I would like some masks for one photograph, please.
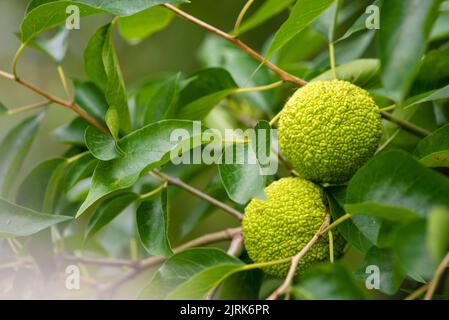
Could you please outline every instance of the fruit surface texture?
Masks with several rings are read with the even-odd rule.
[[[281,150],[302,178],[317,182],[332,183],[340,183],[348,181],[355,172],[373,156],[378,147],[383,131],[379,108],[366,90],[360,88],[346,81],[334,80],[312,82],[296,91],[286,104],[281,113],[279,124],[279,143]]]
[[[321,187],[309,181],[300,178],[288,177],[274,182],[265,189],[267,200],[253,199],[246,208],[242,225],[245,245],[249,256],[254,262],[264,262],[277,260],[294,256],[307,244],[323,224],[327,211],[324,193]],[[328,234],[322,237],[300,261],[298,266],[297,273],[301,273],[314,263],[324,261],[329,258],[329,249]],[[279,277],[286,276],[291,263],[284,263],[275,265],[262,269],[268,274]],[[338,234],[334,234],[334,252],[336,256],[341,254],[344,242]]]

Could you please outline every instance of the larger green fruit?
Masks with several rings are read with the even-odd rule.
[[[326,203],[322,188],[309,181],[298,178],[288,177],[274,182],[265,189],[268,200],[253,199],[246,208],[242,224],[245,247],[250,258],[255,262],[264,262],[278,260],[294,256],[306,245],[320,228],[327,214]],[[326,234],[316,243],[300,261],[297,272],[302,272],[311,265],[329,259],[328,235]],[[291,263],[283,263],[264,268],[265,272],[274,276],[285,277]],[[336,233],[334,237],[334,254],[337,256],[341,254],[344,244],[343,239]]]
[[[279,122],[279,144],[282,151],[301,177],[317,182],[339,183],[348,181],[356,171],[360,167],[373,156],[378,146],[383,131],[379,109],[368,92],[348,82],[339,80],[331,81],[318,81],[310,83],[296,92],[286,104],[281,114]]]

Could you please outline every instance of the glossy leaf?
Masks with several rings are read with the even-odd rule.
[[[11,130],[6,136],[0,145],[0,179],[1,193],[5,198],[9,193],[11,188],[15,180],[25,158],[33,142],[38,129],[41,122],[46,112],[42,112],[34,116],[27,119]]]
[[[278,14],[289,7],[293,2],[293,0],[266,0],[255,13],[245,20],[240,26],[237,33],[239,35],[251,30],[259,26],[272,17]]]
[[[22,236],[28,236],[58,223],[70,220],[72,218],[65,216],[53,215],[45,214],[14,204],[3,199],[0,199],[0,238]]]
[[[365,295],[356,282],[355,278],[342,266],[339,264],[324,264],[313,267],[301,276],[298,283],[292,289],[292,293],[295,298],[300,299],[314,300],[318,299],[325,300],[358,300],[365,299]]]
[[[174,255],[168,259],[158,270],[149,284],[141,294],[141,298],[162,299],[166,299],[168,295],[197,275],[196,279],[201,281],[195,280],[193,284],[189,289],[196,289],[190,293],[196,297],[203,294],[205,290],[210,290],[210,283],[215,284],[218,278],[235,266],[240,266],[244,263],[235,258],[218,249],[210,248],[194,248]],[[213,269],[222,267],[223,265],[225,269]],[[213,270],[210,275],[207,270]],[[177,294],[182,294],[182,292],[177,291]],[[194,286],[196,282],[199,286]],[[190,292],[184,292],[186,295]]]
[[[245,204],[254,197],[260,197],[265,198],[263,191],[265,184],[265,179],[262,175],[260,167],[253,149],[247,144],[236,144],[226,147],[220,160],[219,169],[221,179],[225,189],[232,200],[241,204]]]
[[[49,29],[65,23],[68,16],[74,12],[66,11],[69,6],[76,5],[79,9],[80,16],[83,17],[101,13],[109,13],[120,16],[126,16],[131,15],[162,3],[185,2],[185,0],[143,0],[135,2],[116,0],[109,1],[95,0],[76,0],[72,1],[46,1],[37,3],[30,7],[21,25],[21,37],[23,42],[26,42],[35,36]]]
[[[121,213],[132,203],[139,197],[133,193],[126,193],[103,203],[102,203],[89,220],[86,234],[86,238],[88,239],[92,238],[95,234],[109,223]]]
[[[66,173],[64,181],[64,190],[66,191],[70,190],[73,186],[81,180],[91,176],[95,168],[99,161],[93,157],[89,152],[79,159],[71,164]]]
[[[92,185],[87,198],[76,215],[79,216],[99,200],[112,193],[121,190],[129,188],[135,183],[142,174],[169,161],[171,151],[179,150],[179,148],[192,148],[195,144],[191,140],[194,136],[196,143],[201,144],[201,128],[195,131],[193,122],[180,120],[168,120],[155,123],[142,128],[124,137],[118,142],[125,155],[120,158],[105,162],[100,162],[95,171],[93,177]],[[181,141],[174,141],[170,139],[173,131],[178,129],[181,136]]]
[[[441,0],[431,0],[427,1],[413,0],[408,1],[396,0],[384,1],[381,12],[380,21],[381,27],[378,33],[378,53],[381,61],[382,81],[387,92],[396,102],[401,102],[410,88],[417,65],[425,51],[432,24],[435,20],[437,14],[437,10]]]
[[[259,299],[259,291],[261,287],[263,280],[263,274],[262,270],[254,269],[256,270],[243,271],[232,275],[224,281],[220,288],[218,295],[218,299],[223,300],[255,300]]]
[[[414,105],[421,104],[427,102],[439,100],[444,99],[448,99],[449,97],[449,85],[448,85],[443,88],[434,91],[427,94],[423,98],[416,101],[415,101],[407,106],[407,108],[412,106]]]
[[[94,157],[98,159],[103,161],[107,161],[115,159],[123,156],[123,152],[122,152],[114,139],[110,136],[105,134],[97,129],[93,127],[89,126],[86,130],[85,135],[85,141],[87,147]]]
[[[266,85],[274,82],[278,80],[268,69],[242,51],[223,39],[213,35],[209,35],[205,39],[199,51],[199,56],[202,63],[208,67],[218,67],[223,68],[229,72],[236,84],[240,87],[254,87]],[[269,114],[276,112],[275,107],[277,102],[275,92],[275,90],[269,90],[267,91],[239,93],[238,97],[246,100],[259,109]]]
[[[391,295],[396,294],[405,278],[405,274],[394,252],[390,249],[384,249],[373,247],[367,253],[364,260],[355,272],[356,276],[365,282],[372,284],[370,278],[375,276],[373,273],[379,271],[379,291]]]
[[[410,223],[404,226],[398,231],[394,246],[395,251],[404,270],[414,279],[423,282],[432,278],[437,262],[432,258],[427,240],[426,232],[427,230],[426,220],[422,219]]]
[[[374,244],[366,237],[364,235],[355,224],[353,220],[361,217],[354,217],[351,219],[349,219],[339,224],[337,228],[339,233],[343,236],[345,240],[360,251],[363,252],[367,252]],[[330,212],[334,221],[342,216],[347,213],[343,208],[345,203],[346,193],[346,188],[341,186],[327,187],[326,190],[329,206]],[[371,223],[366,225],[367,228],[372,227]],[[378,226],[374,225],[375,229]]]
[[[148,37],[154,33],[163,29],[169,25],[174,16],[173,13],[162,7],[153,7],[130,16],[121,18],[119,21],[119,31],[122,37],[132,44],[136,44]]]
[[[365,88],[369,88],[375,86],[380,83],[380,64],[379,60],[375,59],[358,59],[345,64],[340,65],[336,68],[336,72],[339,79],[348,81],[358,86]],[[324,80],[332,80],[333,78],[332,70],[328,70],[315,78],[311,81]]]
[[[417,158],[420,159],[420,162],[427,166],[432,167],[449,167],[449,125],[445,125],[434,132],[420,141],[414,153]]]
[[[270,57],[273,53],[277,51],[291,39],[306,27],[312,22],[336,0],[298,0],[294,6],[287,21],[282,25],[276,33],[268,50],[267,57]]]
[[[78,80],[74,80],[75,96],[75,102],[83,109],[98,121],[102,124],[105,124],[105,115],[108,108],[108,104],[105,97],[103,92],[92,82],[83,82]]]
[[[167,191],[165,188],[161,193],[151,198],[142,202],[136,212],[136,220],[139,236],[142,244],[149,254],[153,256],[161,256],[168,257],[172,255],[173,253],[168,236],[168,228],[169,222],[167,206],[168,204],[167,195]]]
[[[337,42],[340,41],[344,40],[361,31],[367,30],[366,23],[367,23],[367,19],[369,16],[366,11],[351,25],[351,26],[346,32],[343,36],[338,39]],[[379,9],[381,9],[383,2],[383,0],[375,0],[372,5],[379,7]],[[375,30],[370,30],[372,31],[367,31],[370,32],[375,32]]]
[[[85,132],[89,125],[85,120],[80,117],[76,117],[72,121],[57,128],[52,132],[52,138],[56,141],[60,143],[81,146],[85,146]]]
[[[195,119],[195,120],[204,118],[212,109],[217,104],[224,98],[234,92],[237,87],[237,85],[231,76],[226,70],[219,68],[210,68],[199,71],[193,74],[189,77],[187,85],[181,90],[180,95],[178,109],[178,117],[185,119]]]

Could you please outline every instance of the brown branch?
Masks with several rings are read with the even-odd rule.
[[[243,214],[237,210],[214,198],[191,186],[187,184],[178,178],[171,177],[155,169],[153,172],[161,178],[168,182],[169,184],[178,186],[179,187],[206,201],[228,213],[239,220],[243,220]]]
[[[74,256],[66,254],[63,254],[59,257],[64,260],[77,263],[116,267],[128,267],[133,269],[120,277],[109,283],[101,284],[92,284],[98,291],[100,297],[108,296],[120,286],[126,282],[134,278],[145,270],[158,265],[166,260],[162,256],[151,257],[141,261],[134,261],[122,259],[108,259],[90,258]],[[172,250],[176,253],[178,253],[194,247],[202,246],[218,242],[234,239],[240,236],[241,238],[241,228],[230,228],[218,232],[207,234],[205,235],[190,241]]]
[[[221,30],[193,16],[170,4],[166,3],[164,6],[179,16],[193,23],[210,32],[219,36],[228,41],[243,51],[256,60],[260,62],[279,76],[283,81],[288,82],[295,84],[299,86],[303,86],[308,83],[304,80],[299,78],[287,72],[263,57],[258,53],[236,37]]]
[[[291,258],[291,265],[289,270],[287,276],[284,281],[266,300],[275,300],[281,295],[287,292],[290,287],[292,281],[299,263],[299,262],[326,231],[330,221],[329,215],[327,215],[323,223],[319,229],[312,238],[296,255]]]
[[[449,263],[449,251],[444,258],[438,266],[435,272],[435,274],[432,280],[429,285],[428,289],[424,297],[424,300],[431,300],[436,289],[438,285],[440,279],[445,269],[448,267]]]
[[[101,131],[109,135],[109,130],[107,129],[99,123],[91,116],[85,111],[73,102],[64,100],[47,92],[40,88],[29,82],[4,71],[0,70],[0,76],[1,76],[7,79],[12,80],[18,83],[50,101],[51,102],[65,107],[70,109],[75,112],[85,120],[92,125]]]

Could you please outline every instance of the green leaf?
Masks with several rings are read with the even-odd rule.
[[[336,263],[337,264],[326,264],[314,266],[301,276],[298,284],[294,285],[292,289],[292,293],[295,298],[300,299],[314,300],[318,299],[323,300],[358,300],[365,299],[365,293],[361,290],[353,276],[342,266]]]
[[[397,102],[402,102],[411,85],[419,62],[426,49],[431,27],[436,18],[439,4],[442,0],[431,0],[427,1],[415,0],[406,1],[398,0],[390,0],[384,2],[382,7],[380,21],[381,27],[378,33],[378,54],[381,60],[382,80],[387,94]]]
[[[113,24],[110,23],[97,30],[89,42],[84,54],[85,69],[90,78],[98,86],[104,90],[106,99],[109,106],[105,119],[108,126],[114,139],[118,140],[120,129],[128,133],[131,129],[131,122],[126,91],[118,60],[112,40],[112,36]]]
[[[268,50],[267,58],[277,51],[296,35],[300,32],[312,22],[336,0],[298,0],[293,8],[289,17],[285,23],[281,26],[274,36],[273,40]]]
[[[239,270],[242,264],[240,261],[236,260],[229,264],[222,264],[210,267],[197,273],[179,286],[167,296],[167,299],[173,300],[190,299],[195,299],[197,300],[204,299],[207,295],[210,292],[225,280],[225,279]]]
[[[262,284],[263,278],[263,274],[262,270],[255,269],[253,270],[245,271],[233,274],[224,281],[220,288],[218,295],[218,299],[223,300],[259,300],[259,292]]]
[[[85,146],[85,133],[86,129],[90,126],[82,117],[77,117],[68,123],[55,129],[51,134],[53,139],[58,142],[63,144],[67,144],[79,146]]]
[[[449,180],[443,176],[423,166],[412,157],[406,153],[401,151],[389,151],[378,156],[369,162],[356,173],[350,182],[347,191],[347,204],[362,204],[367,202],[371,202],[381,206],[385,206],[387,211],[392,207],[396,207],[399,209],[404,209],[417,214],[421,217],[426,217],[435,206],[449,206],[449,199],[446,192],[449,188]],[[370,210],[368,207],[363,210]]]
[[[267,68],[225,40],[215,35],[208,35],[205,39],[199,51],[199,57],[202,63],[208,67],[218,67],[223,68],[229,72],[239,87],[254,87],[266,85],[278,80]],[[266,91],[239,93],[238,97],[246,100],[259,109],[269,114],[274,114],[276,111],[277,98],[275,94],[276,90],[270,90]]]
[[[0,199],[0,238],[8,237],[27,236],[38,232],[55,224],[72,219],[70,217],[55,215],[44,214],[9,202],[3,199]]]
[[[380,280],[379,285],[379,290],[384,293],[390,295],[396,294],[405,278],[405,274],[397,258],[391,249],[384,249],[373,247],[367,253],[363,262],[360,264],[355,273],[356,276],[365,282],[366,281],[370,282],[370,276],[374,274],[370,272],[370,267],[374,266],[378,268]]]
[[[67,161],[63,158],[56,158],[54,159],[46,160],[39,164],[28,174],[20,185],[16,197],[16,203],[22,206],[41,212],[50,212],[43,210],[47,192],[47,190],[51,184],[52,175]]]
[[[356,204],[361,206],[352,208],[360,211],[349,213],[354,214],[370,214],[374,216],[354,216],[352,220],[366,237],[375,244],[381,244],[384,235],[391,234],[391,222],[381,218],[379,212],[385,210],[384,214],[397,215],[394,220],[399,220],[403,215],[412,217],[410,211],[421,217],[426,217],[435,206],[449,206],[449,200],[447,193],[449,182],[445,177],[423,166],[411,156],[401,151],[388,151],[376,157],[359,170],[350,181],[347,191],[346,206]],[[374,205],[362,205],[367,203],[374,203]]]
[[[170,23],[174,16],[172,12],[163,7],[153,7],[148,9],[127,17],[124,17],[119,20],[119,31],[122,37],[132,44],[137,44],[154,33],[167,27]]]
[[[167,197],[167,191],[165,188],[161,193],[151,199],[145,199],[140,205],[136,212],[136,220],[139,236],[142,244],[149,254],[153,256],[160,256],[169,257],[173,255],[173,251],[168,238],[168,228],[169,222],[167,206],[168,202]]]
[[[93,157],[89,152],[83,156],[71,164],[66,173],[64,181],[64,189],[66,192],[72,188],[77,183],[81,180],[91,176],[95,168],[99,161]]]
[[[364,88],[368,88],[373,87],[380,83],[380,64],[379,60],[375,59],[359,59],[341,65],[336,68],[336,72],[339,79],[348,81],[356,85]],[[333,80],[333,75],[332,70],[329,70],[316,77],[310,81],[325,80]]]
[[[366,26],[367,18],[369,17],[367,13],[365,11],[351,26],[342,37],[335,41],[338,42],[344,40],[348,38],[354,34],[367,29]],[[383,0],[375,0],[372,5],[378,6],[380,10],[381,9],[383,2]],[[375,33],[375,30],[370,31]]]
[[[258,10],[241,24],[238,30],[237,34],[240,35],[257,27],[274,16],[278,14],[288,8],[292,4],[293,0],[267,0],[262,4]]]
[[[27,42],[32,38],[45,31],[64,23],[69,16],[66,12],[67,6],[76,5],[79,9],[80,17],[103,13],[109,13],[120,16],[126,16],[134,14],[149,8],[163,3],[186,2],[185,0],[150,0],[130,1],[112,0],[108,1],[98,0],[78,0],[74,1],[36,1],[36,3],[30,6],[20,28],[22,41]]]
[[[409,276],[418,281],[422,282],[431,279],[436,268],[437,262],[432,258],[427,241],[427,233],[426,235],[427,228],[425,219],[420,219],[422,220],[415,221],[408,224],[399,229],[394,244],[394,249],[404,270],[406,270]]]
[[[427,241],[429,248],[430,253],[434,260],[434,261],[438,261],[442,260],[449,250],[449,208],[441,207],[437,207],[429,214],[427,226]]]
[[[102,203],[89,220],[86,235],[86,239],[90,239],[100,230],[104,227],[121,213],[139,197],[134,193],[129,192],[118,196],[117,197],[103,203]]]
[[[395,206],[391,206],[383,204],[379,205],[378,203],[371,201],[368,201],[360,203],[354,204],[349,204],[345,205],[345,210],[352,213],[354,215],[359,214],[372,216],[393,221],[404,221],[413,220],[419,218],[419,215],[415,212],[399,207]]]
[[[50,38],[36,37],[31,41],[30,46],[37,48],[39,50],[48,56],[55,62],[59,65],[65,57],[68,47],[68,37],[70,33],[67,28],[62,27],[56,32],[54,36]]]
[[[137,108],[136,117],[136,121],[139,126],[145,125],[169,118],[173,116],[179,95],[180,85],[180,74],[179,74],[162,79],[156,79],[142,87],[136,95],[136,102]]]
[[[112,0],[105,1],[103,0],[75,0],[75,2],[85,3],[92,7],[100,9],[108,12],[114,15],[121,16],[129,16],[135,14],[139,12],[158,5],[166,3],[187,3],[187,0],[140,0],[134,1]]]
[[[1,190],[0,194],[5,197],[8,195],[26,156],[31,146],[40,124],[46,112],[44,111],[22,122],[8,133],[0,145],[0,182]]]
[[[124,137],[118,142],[125,155],[120,158],[105,162],[100,162],[97,167],[93,176],[92,185],[87,198],[77,213],[77,218],[99,200],[108,195],[114,192],[129,188],[137,181],[140,175],[154,168],[166,163],[170,160],[171,152],[193,148],[196,144],[201,145],[201,135],[202,129],[196,130],[193,122],[182,120],[165,120],[144,127]],[[170,139],[173,131],[178,129],[181,136],[181,141],[174,141]]]
[[[265,186],[265,177],[263,176],[255,154],[252,148],[247,144],[241,144],[237,143],[230,146],[226,147],[219,162],[219,170],[221,179],[224,187],[230,198],[234,201],[240,204],[245,204],[254,197],[260,197],[265,198],[263,190]]]
[[[110,136],[105,134],[97,129],[93,127],[89,126],[86,130],[85,135],[85,142],[87,147],[94,157],[98,159],[103,161],[107,161],[118,158],[123,156],[123,151],[121,151],[115,140]]]
[[[449,85],[448,85],[443,88],[427,93],[429,94],[424,94],[425,96],[423,98],[413,102],[414,103],[409,104],[406,108],[426,102],[434,101],[449,98]]]
[[[420,141],[414,153],[415,156],[425,165],[431,167],[449,167],[449,123],[433,132],[432,134],[426,137]]]
[[[90,82],[85,82],[74,80],[75,94],[75,102],[83,109],[89,114],[102,124],[105,124],[105,115],[108,108],[108,104],[105,97],[103,93],[94,83]]]
[[[196,279],[185,286],[196,290],[190,294],[196,297],[205,293],[211,289],[211,284],[217,284],[217,278],[223,277],[223,273],[229,272],[233,267],[242,266],[243,264],[240,260],[228,255],[221,250],[212,248],[193,248],[174,255],[168,259],[166,261],[155,274],[153,278],[140,295],[141,298],[162,299],[166,299],[168,295],[197,275]],[[189,294],[189,292],[181,292],[177,289],[177,294]],[[216,269],[213,267],[224,267],[224,269]]]
[[[209,68],[197,72],[193,74],[187,79],[188,83],[181,91],[180,94],[178,109],[178,117],[185,119],[203,119],[212,109],[217,104],[224,98],[234,92],[237,87],[237,85],[231,76],[226,70],[219,68]]]
[[[362,252],[367,252],[374,244],[366,237],[364,235],[353,222],[354,216],[353,219],[349,219],[341,223],[337,226],[338,232],[343,236],[346,241]],[[346,196],[346,188],[341,186],[333,186],[325,189],[327,194],[328,201],[331,214],[334,221],[342,216],[347,213],[343,209]],[[366,227],[370,227],[371,225],[367,223]]]
[[[70,1],[54,1],[45,3],[35,7],[25,15],[20,27],[22,43],[28,43],[35,36],[47,30],[57,26],[65,22],[68,17],[66,11],[67,7],[75,4],[79,7],[79,12],[81,17],[102,13],[105,12],[87,5]]]

